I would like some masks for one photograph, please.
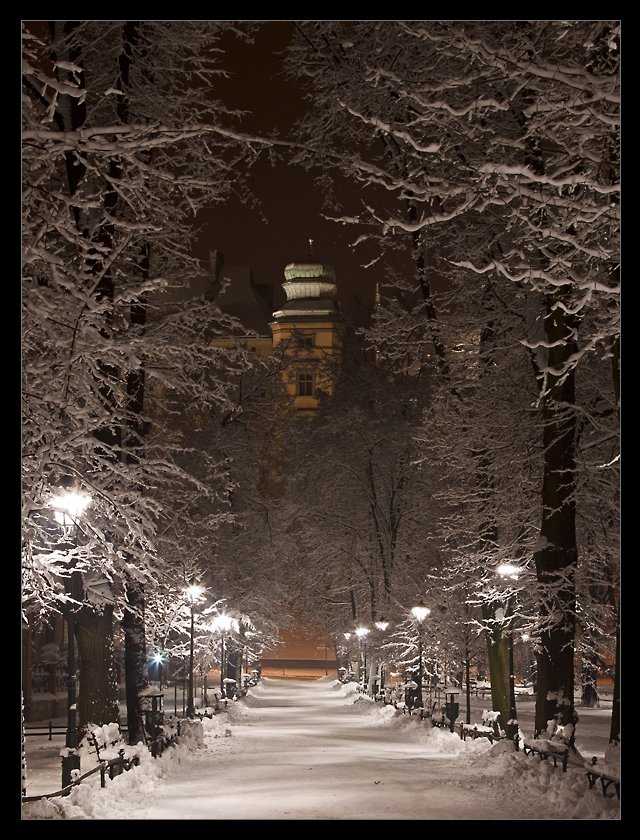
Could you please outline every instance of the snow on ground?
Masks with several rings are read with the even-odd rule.
[[[344,685],[327,676],[317,681],[263,679],[244,699],[229,705],[228,711],[198,725],[193,735],[155,760],[145,751],[141,765],[100,786],[99,773],[73,789],[70,795],[23,805],[22,819],[261,820],[314,819],[342,820],[453,819],[620,819],[618,798],[604,798],[599,788],[589,789],[585,773],[555,769],[552,763],[509,750],[506,741],[492,746],[484,739],[463,742],[458,735],[439,729],[357,694],[354,684]]]

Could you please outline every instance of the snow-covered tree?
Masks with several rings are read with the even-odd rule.
[[[111,627],[117,602],[139,616],[142,586],[151,586],[158,577],[158,534],[195,493],[211,527],[225,514],[230,483],[226,462],[203,454],[197,471],[190,469],[179,427],[165,420],[189,410],[227,415],[232,408],[228,382],[252,364],[242,349],[211,352],[205,337],[229,331],[229,322],[212,305],[193,297],[187,278],[196,271],[190,252],[197,209],[223,200],[240,184],[242,173],[263,146],[232,130],[231,116],[215,98],[215,80],[220,68],[219,35],[234,24],[202,21],[55,21],[26,23],[23,28],[23,423],[24,597],[27,611],[72,603],[78,632],[84,698],[91,704],[80,712],[80,724],[110,722],[114,709]],[[77,526],[74,548],[54,525],[51,502],[62,484],[91,495],[91,505]],[[62,584],[73,569],[76,588],[70,599]],[[91,699],[91,685],[105,684]],[[100,673],[90,679],[91,662]]]
[[[283,523],[280,528],[291,548],[292,574],[299,581],[297,606],[308,610],[310,624],[323,627],[335,638],[362,621],[370,625],[382,618],[389,620],[424,590],[424,571],[439,564],[438,545],[427,536],[437,520],[439,505],[433,494],[437,484],[415,443],[413,429],[430,392],[430,381],[405,370],[396,374],[378,367],[371,356],[367,358],[358,336],[344,330],[341,360],[326,363],[333,369],[325,375],[334,382],[332,393],[322,400],[320,411],[313,423],[302,425],[288,434],[286,450],[286,487],[280,508]]]
[[[614,382],[610,382],[602,405],[593,400],[594,371],[618,364],[619,27],[615,21],[441,21],[347,22],[300,22],[290,53],[290,72],[307,79],[313,105],[302,127],[305,146],[300,162],[325,167],[321,182],[327,184],[332,168],[359,183],[360,207],[346,205],[339,222],[358,225],[359,239],[411,249],[415,271],[402,279],[405,289],[415,289],[415,306],[397,309],[373,340],[398,359],[413,342],[422,350],[429,343],[457,419],[462,395],[450,364],[455,341],[447,345],[445,323],[475,325],[480,365],[498,364],[504,375],[504,404],[513,399],[510,424],[519,423],[529,410],[537,414],[538,533],[534,544],[527,540],[525,549],[537,570],[538,698],[536,729],[542,731],[551,717],[572,722],[577,576],[586,556],[580,557],[575,514],[582,504],[580,447],[586,430],[600,429],[599,440],[615,439],[616,420]],[[487,494],[502,494],[510,465],[482,448],[474,450],[485,473],[479,484]],[[530,535],[532,506],[528,500],[513,509],[511,528],[518,540]],[[514,392],[508,372],[513,358],[532,372],[531,387]],[[506,544],[479,529],[475,537],[497,567]],[[475,400],[486,399],[476,429],[490,417],[492,388],[485,389],[486,376],[476,378]],[[615,487],[616,451],[599,465],[599,476]],[[510,316],[508,355],[494,358],[505,317]],[[445,296],[435,296],[436,280],[450,284]]]

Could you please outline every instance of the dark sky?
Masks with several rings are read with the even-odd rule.
[[[195,252],[198,258],[208,262],[209,250],[217,248],[224,254],[226,266],[251,266],[256,283],[275,283],[277,291],[284,279],[283,272],[288,262],[307,258],[308,240],[313,239],[314,257],[330,264],[335,268],[339,299],[345,308],[355,293],[373,302],[376,281],[382,279],[380,271],[364,270],[360,264],[371,259],[371,252],[351,250],[350,244],[357,236],[356,231],[322,218],[322,197],[314,186],[313,177],[302,169],[282,163],[273,168],[266,162],[258,166],[253,186],[254,193],[260,199],[267,222],[262,220],[257,210],[251,210],[236,201],[201,215],[202,232]],[[307,107],[299,89],[294,83],[286,81],[281,71],[281,61],[274,55],[287,47],[294,27],[289,21],[272,21],[264,23],[253,46],[241,45],[234,38],[229,45],[224,66],[233,70],[233,80],[221,83],[218,94],[228,106],[252,111],[241,123],[244,130],[257,132],[277,128],[284,139],[287,130]],[[351,196],[352,207],[357,208],[357,196]],[[276,305],[285,297],[276,295]]]

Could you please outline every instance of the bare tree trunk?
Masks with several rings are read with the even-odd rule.
[[[101,725],[109,723],[119,722],[119,711],[113,641],[113,605],[107,604],[99,609],[93,606],[83,605],[75,612],[75,619],[79,665],[78,724],[80,738],[85,735],[90,724]]]
[[[487,603],[482,609],[484,620],[487,626],[485,632],[487,644],[491,685],[492,710],[500,713],[500,723],[504,728],[510,718],[509,643],[508,637],[503,631],[501,623],[495,621],[495,609],[493,605]]]
[[[610,743],[619,743],[620,739],[620,608],[617,604],[616,615],[616,642],[615,665],[614,686],[612,715],[610,735]],[[612,361],[614,385],[616,403],[619,412],[620,387],[620,372],[619,368],[620,358],[620,342],[619,335],[613,343],[612,350]]]
[[[543,397],[543,417],[544,471],[542,491],[542,519],[539,544],[540,548],[534,553],[540,594],[540,612],[542,624],[538,648],[536,717],[535,726],[536,734],[543,732],[552,718],[562,725],[574,722],[574,654],[576,621],[575,612],[575,572],[578,558],[575,519],[575,439],[576,435],[575,390],[575,374],[573,368],[565,369],[575,348],[572,338],[577,327],[576,319],[562,309],[562,290],[547,298],[546,332],[549,349]]]
[[[123,616],[124,644],[124,671],[127,717],[128,739],[130,744],[135,744],[144,739],[144,724],[141,697],[141,693],[148,685],[148,673],[146,652],[144,610],[145,605],[143,588],[140,583],[129,581],[127,585],[127,603]]]

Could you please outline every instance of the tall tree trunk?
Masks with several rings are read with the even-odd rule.
[[[615,666],[612,713],[610,736],[610,743],[619,743],[620,739],[620,607],[618,603],[616,606],[616,635]],[[619,414],[620,386],[620,339],[618,335],[612,345],[612,364],[615,396]],[[615,273],[619,274],[618,268]]]
[[[144,737],[144,725],[141,693],[148,685],[148,673],[145,632],[145,598],[143,585],[138,581],[128,580],[126,584],[126,605],[124,610],[125,674],[125,686],[129,743],[135,744]],[[147,432],[143,419],[145,388],[145,372],[142,366],[137,370],[127,371],[126,375],[129,416],[123,447],[123,456],[129,464],[138,462],[142,456],[141,440]],[[130,105],[129,90],[133,50],[139,41],[140,21],[126,21],[122,28],[122,50],[118,58],[118,89],[123,92],[117,96],[117,114],[123,125],[130,121]],[[146,300],[143,296],[140,303],[131,306],[129,320],[132,327],[140,334],[144,333],[147,314]],[[145,278],[149,277],[150,255],[150,245],[144,242],[137,261],[137,270]]]
[[[124,611],[122,624],[124,633],[124,669],[128,736],[129,744],[135,744],[144,739],[144,725],[141,693],[148,685],[148,671],[146,651],[144,611],[145,604],[143,586],[138,581],[128,581],[126,588],[127,605]]]
[[[546,334],[549,353],[545,374],[546,382],[543,392],[543,439],[544,461],[542,492],[542,519],[538,549],[534,555],[540,594],[540,613],[542,625],[538,644],[537,690],[535,734],[543,733],[552,718],[562,725],[574,722],[574,655],[576,620],[575,613],[575,572],[578,558],[575,519],[575,444],[576,426],[574,369],[567,367],[575,347],[572,339],[577,326],[575,317],[568,315],[562,305],[562,290],[547,298]]]
[[[503,631],[502,623],[495,620],[495,606],[491,604],[483,604],[482,609],[483,618],[486,626],[485,634],[486,636],[491,686],[492,710],[500,713],[500,723],[504,729],[510,718],[510,687],[509,678],[510,670],[509,641],[508,637]]]
[[[583,630],[582,636],[584,641],[581,652],[581,707],[594,708],[598,705],[599,699],[597,684],[598,665],[597,650],[597,640],[590,635],[587,630]],[[590,597],[595,598],[595,593]]]
[[[119,722],[119,711],[113,640],[113,606],[109,603],[100,608],[84,604],[75,613],[80,680],[78,700],[78,725],[80,738],[85,735],[90,724],[101,725],[108,723]]]

